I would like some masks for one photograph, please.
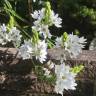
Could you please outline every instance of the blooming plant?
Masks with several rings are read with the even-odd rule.
[[[0,44],[4,45],[8,43],[9,42],[10,42],[15,46],[13,47],[18,47],[20,44],[22,35],[20,35],[20,30],[19,30],[14,26],[10,27],[12,28],[6,28],[8,27],[4,25],[6,24],[4,24],[0,26]]]
[[[75,79],[76,76],[78,72],[79,72],[82,70],[83,66],[77,66],[73,68],[72,68],[64,63],[67,59],[67,55],[69,55],[71,59],[72,58],[76,58],[77,55],[82,52],[82,48],[84,48],[86,41],[87,40],[83,38],[85,37],[80,37],[76,35],[72,34],[67,34],[65,31],[64,33],[61,37],[57,37],[54,42],[51,42],[51,39],[53,36],[48,28],[54,25],[55,26],[58,28],[62,27],[62,20],[57,13],[56,15],[55,12],[52,10],[49,2],[45,2],[45,7],[40,10],[35,10],[31,15],[34,20],[32,28],[32,36],[27,37],[29,38],[24,38],[24,37],[21,32],[23,31],[21,29],[21,31],[13,24],[6,25],[4,24],[0,26],[0,43],[1,45],[5,45],[8,43],[12,43],[14,47],[18,48],[19,54],[22,58],[23,59],[31,59],[33,62],[34,69],[33,69],[37,76],[39,75],[38,79],[41,75],[41,78],[48,80],[55,84],[55,86],[54,91],[59,94],[63,95],[64,90],[66,90],[70,89],[74,90],[77,85]],[[47,59],[47,52],[48,48],[61,48],[65,50],[67,52],[62,53],[64,57],[62,58],[61,56],[60,64],[56,64],[50,60],[46,63],[45,62]],[[42,64],[35,64],[33,60],[35,60],[34,59],[40,62]],[[9,25],[12,25],[11,28]],[[35,3],[36,0],[34,0]]]

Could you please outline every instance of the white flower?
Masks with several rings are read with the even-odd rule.
[[[21,37],[20,32],[17,28],[16,30],[16,27],[12,27],[10,30],[10,32],[8,32],[7,28],[4,23],[0,28],[0,44],[4,45],[9,42],[12,42],[14,45],[16,47],[20,45],[22,35]]]
[[[85,45],[84,45],[86,42],[85,43],[86,39],[84,39],[84,37],[79,38],[77,35],[69,34],[67,37],[66,41],[64,42],[62,41],[62,37],[57,37],[56,39],[56,43],[55,41],[56,46],[54,47],[58,47],[56,48],[61,47],[63,46],[66,52],[65,56],[66,55],[67,56],[69,54],[71,58],[76,58],[77,55],[80,55],[78,54],[82,52],[82,47],[83,49]]]
[[[9,36],[7,32],[7,28],[6,28],[5,24],[4,24],[0,26],[0,44],[4,45],[8,42],[10,42],[10,40]]]
[[[89,50],[96,50],[96,38],[93,38],[92,42],[90,43]]]
[[[36,9],[33,14],[30,15],[35,19],[38,19],[39,15],[38,11]]]
[[[57,27],[61,27],[62,19],[57,15],[59,14],[55,14],[54,11],[51,11],[50,15],[50,19],[49,22],[50,22],[56,26]],[[41,8],[43,9],[37,11],[36,9],[33,14],[30,15],[35,19],[36,19],[36,22],[39,22],[40,25],[40,23],[45,17],[45,8]],[[46,22],[45,21],[45,23],[46,23]],[[49,23],[49,25],[50,25],[50,24]]]
[[[11,43],[13,43],[15,47],[20,45],[21,41],[21,37],[23,36],[20,35],[20,31],[15,27],[11,27],[13,28],[9,30],[11,31],[8,33],[9,37],[9,40],[13,42]]]
[[[55,47],[57,48],[62,46],[62,37],[57,37],[56,40],[55,44],[56,46]]]
[[[32,44],[32,42],[30,41],[25,41],[23,45],[20,47],[19,52],[19,53],[23,59],[32,59],[32,56],[35,56],[37,60],[38,59],[42,64],[44,60],[45,61],[47,57],[46,58],[47,54],[47,43],[46,45],[45,41],[41,41],[39,40],[36,44]]]
[[[53,24],[57,27],[61,27],[62,20],[59,16],[58,18],[58,14],[55,14],[54,11],[51,11],[51,16],[50,17],[52,24]]]
[[[41,8],[43,9],[39,10],[39,18],[37,19],[42,20],[44,18],[45,12],[45,8]]]
[[[19,52],[19,53],[23,59],[32,59],[32,54],[33,50],[32,47],[33,47],[31,42],[29,41],[24,41],[24,44],[20,47]]]
[[[47,54],[47,45],[43,39],[43,41],[39,40],[37,44],[35,46],[34,54],[36,57],[37,60],[38,58],[40,62],[43,63],[43,61],[45,61],[47,57],[46,58]]]
[[[45,8],[41,8],[43,9],[36,11],[38,10],[34,11],[33,15],[32,13],[31,16],[36,20],[33,22],[34,26],[33,24],[32,29],[37,30],[35,31],[39,32],[39,34],[44,36],[44,39],[48,38],[46,37],[51,38],[52,36],[48,28],[51,27],[49,26],[54,24],[56,27],[61,27],[62,20],[59,16],[58,18],[58,14],[55,14],[52,10],[50,14],[50,15],[49,19],[50,17],[49,22],[49,24],[45,24],[47,23],[43,20],[45,20],[45,15],[46,17],[45,12]]]
[[[41,27],[40,21],[35,21],[34,24],[34,26],[32,26],[32,30],[33,29],[37,31],[39,31]]]
[[[1,26],[1,30],[2,32],[6,32],[7,30],[6,25],[4,24],[2,25]]]
[[[35,19],[37,19],[37,21],[39,21],[43,19],[44,18],[44,14],[45,10],[43,7],[42,9],[37,11],[36,9],[33,14],[30,15]]]
[[[44,16],[45,12],[45,9],[43,8],[40,10],[36,11],[32,14],[31,14],[34,19],[37,19],[33,22],[34,24],[32,27],[32,29],[37,30],[35,31],[39,32],[39,34],[44,36],[45,40],[48,36],[48,38],[51,38],[52,35],[51,34],[49,31],[48,26],[49,28],[49,26],[42,23],[42,19],[46,17],[44,17],[45,15]]]
[[[61,94],[63,96],[63,94],[64,88],[66,90],[70,89],[74,90],[76,85],[77,85],[75,82],[75,76],[77,75],[71,72],[70,71],[70,67],[65,65],[66,64],[62,64],[60,65],[56,65],[55,67],[55,71],[57,79],[55,87],[55,92]]]
[[[86,39],[84,39],[84,37],[79,38],[77,35],[69,34],[65,43],[64,42],[65,46],[65,50],[69,52],[70,56],[76,58],[77,55],[80,55],[78,54],[82,52],[82,47],[83,49],[85,45],[84,45],[86,42],[85,43]]]
[[[5,45],[8,41],[9,43],[9,38],[8,34],[1,32],[0,33],[0,44]]]
[[[55,65],[50,59],[47,63],[48,68],[52,69],[56,66]]]
[[[45,71],[44,75],[47,77],[48,77],[52,76],[50,74],[50,72],[47,68],[43,68],[44,72]]]
[[[48,28],[48,25],[40,24],[39,25],[40,22],[39,21],[35,21],[34,24],[34,26],[32,26],[32,30],[33,29],[39,32],[39,34],[44,36],[45,40],[47,37],[49,38],[53,37],[52,36]]]
[[[39,33],[43,35],[46,40],[47,36],[49,38],[53,37],[52,36],[50,32],[49,33],[48,25],[42,25],[39,31]]]

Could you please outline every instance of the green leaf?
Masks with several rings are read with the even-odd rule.
[[[47,39],[48,48],[53,48],[54,44],[50,39]]]
[[[84,66],[82,65],[78,65],[78,66],[73,67],[75,68],[71,68],[71,72],[78,74],[78,73],[84,69]]]
[[[5,0],[4,6],[4,10],[5,10],[8,15],[9,13],[9,16],[13,16],[24,22],[29,23],[27,21],[20,16],[13,10],[12,6],[8,0]]]

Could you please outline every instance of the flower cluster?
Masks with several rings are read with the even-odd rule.
[[[75,74],[71,72],[70,71],[70,67],[65,65],[64,62],[63,64],[57,65],[55,67],[55,71],[57,79],[55,89],[55,91],[63,96],[63,92],[65,88],[67,90],[70,89],[74,90],[76,85],[77,85],[75,81],[76,74]]]
[[[32,26],[32,29],[37,30],[35,31],[39,32],[39,34],[43,35],[46,40],[47,36],[48,38],[52,38],[50,37],[52,36],[49,30],[49,27],[53,25],[55,25],[57,27],[61,27],[62,19],[57,15],[59,14],[55,14],[54,11],[50,11],[50,15],[48,17],[48,21],[45,19],[47,19],[46,16],[46,9],[44,8],[40,9],[42,10],[34,11],[34,13],[30,15],[32,15],[32,17],[36,20],[32,23],[34,23],[34,26]]]
[[[82,51],[82,47],[83,49],[85,45],[83,44],[87,43],[85,41],[87,40],[83,38],[85,37],[80,37],[80,38],[76,35],[70,34],[68,35],[67,33],[67,38],[63,43],[63,38],[64,40],[63,36],[59,37],[56,38],[56,42],[55,42],[57,49],[59,47],[63,47],[69,54],[71,58],[76,58],[76,56],[80,54]]]
[[[50,9],[50,15],[48,16],[49,20],[50,21],[46,21],[46,10],[47,9],[43,8],[42,9],[37,11],[37,10],[32,14],[30,15],[36,20],[32,23],[35,25],[32,26],[32,30],[34,30],[36,32],[38,33],[36,34],[43,35],[44,39],[45,40],[37,40],[37,41],[34,45],[34,41],[30,42],[32,41],[24,41],[24,43],[20,48],[19,52],[23,58],[24,59],[32,59],[32,56],[35,56],[36,58],[37,59],[42,63],[46,60],[47,56],[46,58],[47,54],[47,45],[46,40],[47,38],[51,38],[52,35],[51,34],[49,30],[49,27],[53,25],[53,24],[57,27],[61,27],[62,20],[59,16],[58,18],[58,14],[56,14],[52,11]]]
[[[0,44],[4,45],[8,43],[8,42],[12,42],[15,47],[20,45],[21,41],[21,39],[22,35],[20,35],[20,31],[15,27],[13,27],[9,29],[8,30],[5,24],[3,24],[2,26],[1,24],[0,31]]]
[[[49,2],[47,2],[46,5],[46,7],[41,9],[42,10],[35,10],[31,15],[34,20],[33,25],[31,28],[32,30],[32,36],[29,36],[29,38],[25,38],[23,37],[25,36],[21,35],[21,31],[15,27],[14,26],[10,28],[4,24],[0,26],[0,44],[4,45],[8,43],[9,42],[13,42],[11,43],[15,46],[14,47],[18,48],[19,54],[22,58],[23,59],[33,59],[34,56],[36,60],[40,61],[41,65],[38,67],[38,65],[34,65],[34,71],[38,72],[37,71],[41,70],[43,71],[43,75],[47,77],[48,78],[53,78],[54,76],[55,85],[55,89],[54,89],[56,93],[60,94],[63,96],[63,91],[66,90],[70,89],[74,90],[76,85],[75,76],[76,78],[77,73],[72,72],[71,67],[67,65],[66,66],[64,61],[67,59],[66,55],[67,52],[71,58],[76,58],[77,55],[82,52],[82,48],[84,48],[84,44],[86,43],[86,39],[83,38],[85,37],[80,37],[76,35],[72,34],[68,34],[65,32],[61,37],[57,37],[55,40],[55,43],[51,42],[52,39],[50,38],[53,36],[50,31],[49,28],[49,27],[53,25],[58,28],[62,27],[61,22],[62,24],[62,20],[57,13],[56,15],[55,12],[52,10]],[[51,47],[48,46],[52,44],[53,49],[54,48],[59,48],[59,47],[63,48],[66,52],[62,53],[65,57],[60,59],[60,64],[56,64],[50,60],[50,61],[46,63],[48,64],[44,64],[44,60],[45,62],[47,59],[47,49]],[[39,70],[36,70],[36,68],[40,68]],[[36,2],[36,0],[32,0],[35,2]],[[78,68],[80,72],[80,70],[78,67],[77,70]],[[42,73],[41,71],[39,74]],[[43,36],[43,38],[40,37]],[[22,36],[22,40],[21,38]],[[39,75],[38,77],[40,77]]]
[[[83,49],[85,45],[83,44],[87,42],[84,42],[87,40],[83,38],[85,37],[82,37],[80,38],[76,35],[71,34],[67,36],[69,37],[68,38],[65,42],[65,50],[67,50],[70,54],[71,57],[77,57],[75,56],[80,55],[78,54],[82,52],[82,47]]]
[[[35,56],[37,60],[38,59],[42,64],[44,60],[45,61],[47,57],[46,58],[47,52],[47,43],[46,45],[45,41],[41,41],[39,40],[36,44],[32,44],[32,42],[30,41],[24,41],[24,43],[20,48],[19,53],[22,57],[24,59],[32,59],[33,56]]]

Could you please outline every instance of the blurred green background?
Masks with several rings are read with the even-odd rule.
[[[62,28],[57,29],[57,28],[54,27],[54,26],[50,28],[52,34],[59,36],[63,34],[62,33],[66,31],[66,32],[71,33],[73,32],[75,34],[79,34],[81,36],[85,36],[83,37],[87,38],[87,42],[88,42],[86,46],[86,49],[88,49],[90,43],[95,36],[94,34],[96,33],[96,0],[41,0],[44,1],[50,1],[51,5],[52,5],[52,9],[57,13],[58,13],[61,18],[63,19]],[[21,17],[23,18],[22,20],[19,18],[15,16],[14,16],[16,20],[19,24],[21,26],[31,26],[32,24],[32,19],[30,15],[34,10],[42,8],[43,4],[39,4],[40,2],[40,0],[36,0],[36,2],[33,2],[33,0],[8,0],[11,4],[12,5],[12,9]],[[0,22],[3,23],[7,23],[9,20],[9,16],[8,12],[5,12],[4,7],[5,2],[3,2],[7,0],[0,0]]]

